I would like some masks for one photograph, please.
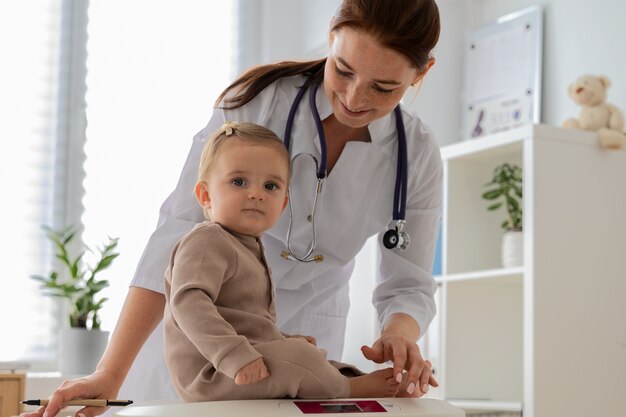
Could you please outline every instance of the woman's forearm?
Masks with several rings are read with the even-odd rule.
[[[99,372],[104,372],[114,377],[118,390],[122,384],[136,356],[146,340],[162,319],[165,302],[164,294],[138,287],[130,287],[116,326],[105,352],[96,369]]]
[[[403,313],[396,313],[391,315],[387,321],[381,334],[381,336],[388,335],[401,335],[414,342],[418,340],[421,333],[419,325],[415,319],[408,315]]]

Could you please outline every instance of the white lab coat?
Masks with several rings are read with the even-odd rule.
[[[354,258],[369,237],[385,231],[392,218],[397,152],[397,136],[395,117],[393,113],[368,125],[372,143],[348,142],[325,183],[316,209],[317,253],[324,255],[323,263],[303,263],[285,260],[279,256],[286,247],[285,239],[289,220],[289,209],[285,210],[277,224],[262,237],[276,290],[277,321],[284,333],[314,335],[320,347],[328,350],[329,358],[340,360],[343,348],[346,320],[349,307],[348,284],[354,265]],[[410,234],[411,244],[406,251],[393,251],[383,248],[380,237],[378,284],[372,298],[382,325],[392,313],[401,312],[411,315],[419,324],[423,335],[435,313],[434,294],[436,286],[431,274],[434,251],[439,226],[442,195],[442,166],[438,146],[430,130],[416,117],[402,109],[407,137],[409,171],[405,230]],[[196,135],[176,188],[162,205],[157,227],[146,247],[131,284],[163,293],[163,276],[172,248],[177,240],[204,217],[193,195],[201,151],[208,137],[226,121],[251,122],[266,126],[283,137],[288,114],[299,85],[305,81],[302,77],[290,77],[275,82],[242,108],[231,110],[216,109],[207,126]],[[177,398],[168,384],[162,352],[162,330],[160,325],[139,354],[120,395],[136,400]],[[291,198],[294,205],[294,222],[292,232],[292,248],[302,255],[311,238],[311,228],[306,219],[311,209],[315,188],[315,168],[310,158],[301,157],[293,167]],[[291,156],[305,151],[319,158],[319,140],[310,108],[307,92],[298,109],[292,133]],[[315,97],[320,116],[324,120],[333,110],[321,85]]]

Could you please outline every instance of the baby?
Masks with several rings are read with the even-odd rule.
[[[195,194],[207,220],[197,225],[175,245],[165,277],[165,291],[166,303],[164,316],[166,361],[175,387],[181,398],[188,402],[200,401],[292,397],[307,398],[380,397],[397,395],[400,387],[390,368],[363,375],[350,366],[326,360],[326,353],[315,346],[313,337],[283,335],[276,325],[274,294],[260,236],[278,220],[288,201],[288,189],[290,177],[290,158],[282,142],[271,130],[253,124],[228,122],[208,140],[202,154]]]

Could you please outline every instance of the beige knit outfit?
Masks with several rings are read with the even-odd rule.
[[[327,398],[348,397],[350,390],[348,380],[338,371],[344,364],[332,364],[326,358],[325,352],[300,339],[283,337],[275,322],[274,292],[260,239],[232,232],[215,223],[207,221],[199,224],[174,246],[165,276],[165,289],[166,305],[164,315],[165,352],[166,360],[175,388],[182,399],[191,402],[200,401],[290,397],[309,398]],[[256,383],[238,386],[233,382],[238,369],[260,357],[264,360],[271,376]]]

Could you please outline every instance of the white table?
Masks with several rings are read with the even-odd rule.
[[[265,400],[223,401],[192,403],[154,403],[138,404],[116,410],[113,416],[120,417],[283,417],[335,415],[350,416],[362,415],[386,417],[398,416],[407,417],[463,417],[466,413],[444,401],[431,399],[395,398],[384,399],[365,399],[321,400],[317,404],[301,404],[311,402],[311,400]],[[307,413],[303,412],[295,403],[300,403],[300,407],[312,409]],[[315,408],[327,411],[321,412],[315,412]],[[350,411],[359,409],[372,411]]]

